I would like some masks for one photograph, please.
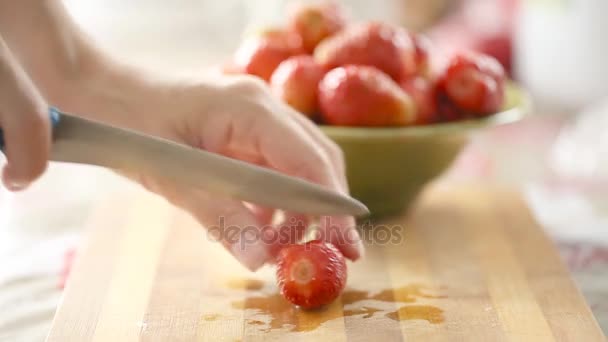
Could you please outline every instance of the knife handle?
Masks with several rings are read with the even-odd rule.
[[[53,128],[55,128],[59,123],[61,119],[61,112],[57,109],[53,107],[49,107],[49,117],[52,129]],[[0,127],[0,151],[3,151],[5,147],[5,143],[2,129]]]

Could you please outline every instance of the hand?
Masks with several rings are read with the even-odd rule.
[[[131,128],[268,167],[321,184],[338,191],[347,192],[341,151],[311,123],[269,95],[264,85],[248,78],[221,78],[208,82],[169,84],[151,74],[138,71],[104,53],[72,22],[61,1],[16,1],[0,3],[0,28],[27,71],[49,101],[63,110],[115,125]],[[3,43],[0,66],[0,124],[5,131],[9,163],[5,175],[5,182],[17,189],[32,180],[44,170],[49,151],[50,137],[46,106],[22,70],[18,68]],[[220,217],[224,218],[225,226],[261,228],[269,223],[274,210],[224,198],[218,198],[204,192],[173,185],[132,170],[125,170],[145,186],[165,196],[172,202],[188,210],[206,227],[217,225]],[[362,255],[362,247],[351,217],[322,218],[320,230],[324,239],[335,243],[345,256],[354,260]],[[221,242],[248,268],[254,269],[271,260],[284,241],[241,243],[246,230],[242,229],[236,240],[222,235]],[[286,213],[287,222],[274,228],[287,234],[287,242],[294,241],[303,234],[309,218],[296,213]],[[264,236],[271,234],[273,230],[264,230]]]
[[[155,134],[189,145],[266,167],[314,182],[344,193],[348,193],[342,151],[309,120],[271,96],[263,83],[248,77],[234,77],[220,77],[208,83],[177,87],[170,91],[166,103],[154,117],[159,119]],[[227,198],[220,198],[200,190],[180,187],[141,173],[133,176],[149,189],[164,196],[173,203],[189,211],[206,227],[219,227],[222,218],[224,227],[238,227],[238,233],[232,236],[223,230],[215,237],[244,265],[253,271],[272,259],[282,246],[300,240],[311,219],[299,213],[286,213],[284,222],[273,226],[271,221],[275,210]],[[324,217],[320,219],[319,237],[335,244],[348,259],[355,260],[362,256],[363,248],[352,217]]]
[[[49,155],[51,134],[48,113],[48,107],[27,75],[13,56],[0,36],[0,126],[3,130],[5,147],[4,152],[8,162],[3,170],[2,181],[7,188],[12,191],[24,190],[30,183],[36,179],[45,171]]]

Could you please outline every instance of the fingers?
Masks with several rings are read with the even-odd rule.
[[[222,244],[241,264],[253,272],[258,269],[271,259],[270,246],[263,238],[262,227],[266,227],[257,217],[255,213],[243,202],[236,200],[219,197],[199,190],[177,185],[165,180],[129,170],[117,170],[120,174],[139,183],[145,188],[164,197],[173,204],[191,213],[193,217],[207,229],[208,237]]]
[[[176,200],[176,204],[190,212],[200,223],[206,227],[210,237],[219,242],[242,264],[250,270],[255,271],[264,265],[271,257],[269,246],[262,237],[261,227],[263,226],[252,212],[241,202],[237,200],[220,198],[201,191],[184,191]]]
[[[302,128],[326,150],[345,191],[348,192],[348,185],[346,175],[346,169],[342,150],[317,127],[313,122],[296,111],[290,110],[290,113],[294,120],[300,124]]]
[[[272,257],[269,261],[274,261],[279,251],[283,248],[298,243],[303,239],[310,224],[310,219],[308,216],[296,213],[286,212],[284,218],[275,229],[268,229],[264,231],[265,234],[264,239],[269,245],[269,250]]]
[[[245,205],[253,214],[261,224],[266,225],[272,225],[276,210],[272,208],[263,207],[255,204],[249,203],[245,203]]]
[[[354,218],[350,216],[325,216],[321,218],[317,237],[322,240],[334,244],[346,258],[354,261],[364,256],[364,249],[363,244],[356,228],[356,223]]]
[[[4,132],[5,146],[5,152],[8,162],[3,171],[2,179],[4,184],[9,190],[16,191],[22,190],[35,180],[45,171],[49,155],[50,145],[50,130],[48,119],[42,114],[30,111],[23,111],[22,114],[8,115],[3,118],[0,123]],[[13,113],[20,113],[14,109],[8,109]]]
[[[344,192],[343,186],[326,150],[295,121],[290,118],[285,120],[270,122],[262,122],[258,130],[266,132],[260,135],[259,147],[269,167],[290,175],[302,178],[328,187],[339,192]],[[273,127],[272,133],[267,132],[268,127]]]
[[[3,171],[2,178],[3,182],[8,189],[14,191],[22,190],[41,175],[46,169],[50,151],[51,133],[46,104],[35,88],[26,74],[15,60],[0,37],[0,125],[3,131],[5,145],[4,152],[8,162]]]
[[[364,248],[361,240],[356,228],[356,223],[354,218],[349,216],[339,216],[335,217],[325,216],[320,219],[319,235],[318,238],[331,243],[338,247],[345,257],[354,261],[364,256]],[[318,142],[328,153],[337,176],[342,183],[343,192],[348,193],[348,185],[345,171],[345,166],[343,154],[339,147],[322,132],[307,118],[292,110],[292,116],[312,138]]]
[[[286,122],[287,127],[279,128],[283,133],[282,137],[270,135],[263,136],[260,145],[267,162],[271,167],[288,174],[306,179],[343,193],[348,193],[343,167],[335,164],[343,164],[342,157],[333,143],[329,142],[317,128],[307,124],[302,124],[297,117]],[[321,232],[332,233],[321,235],[324,240],[334,243],[339,250],[349,259],[356,260],[363,255],[363,246],[356,230],[354,218],[350,217],[321,217]]]

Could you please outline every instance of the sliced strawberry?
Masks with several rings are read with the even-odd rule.
[[[338,297],[345,286],[347,277],[347,271],[345,259],[339,251],[331,244],[320,241],[312,241],[305,244],[294,245],[281,250],[277,258],[277,282],[283,296],[292,303],[306,309],[314,309],[330,303]]]

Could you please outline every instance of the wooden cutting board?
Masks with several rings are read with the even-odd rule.
[[[519,195],[506,190],[475,186],[464,187],[442,186],[427,191],[408,215],[383,222],[373,230],[366,230],[367,254],[363,261],[349,265],[348,286],[342,297],[324,310],[308,312],[295,309],[278,295],[271,267],[252,274],[239,265],[217,244],[210,241],[204,231],[187,215],[173,208],[157,197],[141,193],[115,197],[100,207],[90,219],[91,233],[76,262],[62,302],[56,315],[48,341],[220,341],[304,340],[353,341],[599,341],[606,340],[585,301],[575,286],[552,244],[534,221]]]

